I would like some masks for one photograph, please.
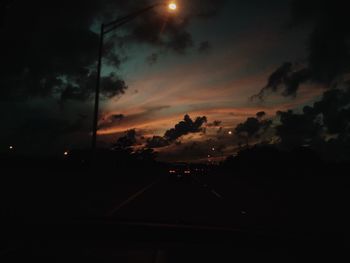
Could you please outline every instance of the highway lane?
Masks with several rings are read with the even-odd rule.
[[[291,232],[328,232],[343,232],[349,228],[348,223],[350,216],[350,211],[348,208],[348,200],[350,200],[350,193],[348,190],[350,186],[349,180],[344,177],[321,177],[291,178],[287,179],[283,178],[254,177],[233,176],[222,176],[219,174],[200,178],[203,185],[209,185],[224,197],[223,200],[230,205],[234,203],[242,213],[246,215],[246,226],[253,226],[259,229],[273,229],[277,231],[287,230]]]
[[[114,214],[119,212],[119,210],[126,206],[130,203],[132,202],[143,194],[148,190],[152,188],[153,186],[159,182],[159,180],[157,180],[144,187],[140,190],[134,194],[127,198],[127,199],[120,203],[107,213],[106,216],[111,216]]]
[[[235,228],[277,228],[294,229],[302,227],[306,229],[314,229],[319,228],[330,229],[335,228],[340,229],[346,226],[350,215],[347,203],[350,198],[348,181],[341,179],[316,178],[305,180],[278,180],[225,177],[218,175],[199,177],[194,176],[191,180],[185,181],[170,180],[169,175],[165,174],[159,180],[155,177],[139,180],[98,180],[94,179],[74,180],[54,180],[50,177],[36,179],[31,177],[24,181],[2,184],[7,187],[2,191],[1,217],[10,221],[18,219],[24,222],[44,222],[68,220],[79,218],[84,219],[106,216],[111,219],[134,222],[139,221],[168,224],[221,226]]]
[[[344,202],[350,199],[346,189],[346,185],[339,183],[331,185],[319,179],[314,181],[300,180],[286,180],[250,179],[219,177],[199,177],[193,176],[189,181],[181,181],[171,180],[166,174],[162,179],[134,195],[125,202],[110,209],[109,217],[116,220],[135,222],[148,222],[166,224],[217,226],[238,229],[282,231],[319,231],[323,228],[329,230],[344,227],[347,210]]]
[[[180,249],[163,249],[163,242],[169,238],[163,233],[174,233],[178,234],[177,240],[187,239],[191,236],[195,236],[192,245],[205,238],[214,244],[219,243],[225,236],[229,242],[236,240],[241,242],[247,238],[246,233],[251,233],[254,237],[254,229],[271,228],[283,225],[283,221],[288,217],[294,224],[296,220],[310,221],[316,219],[305,212],[307,207],[310,211],[313,205],[322,204],[323,210],[328,214],[334,216],[335,210],[341,207],[346,208],[345,203],[350,199],[341,193],[350,188],[348,184],[329,185],[329,182],[308,184],[304,181],[283,181],[273,182],[268,180],[232,179],[220,177],[213,179],[209,177],[193,177],[188,181],[178,181],[172,180],[165,174],[163,178],[146,180],[138,182],[123,182],[92,184],[78,184],[79,188],[85,186],[84,194],[79,193],[80,197],[74,201],[66,191],[61,192],[59,197],[66,196],[67,202],[53,203],[51,198],[47,198],[43,201],[43,193],[35,192],[36,198],[21,199],[22,202],[27,202],[48,214],[47,206],[51,206],[56,215],[61,213],[65,203],[75,210],[82,199],[85,205],[78,209],[93,214],[109,213],[107,221],[100,221],[107,226],[108,233],[112,232],[112,237],[120,238],[120,232],[111,231],[115,226],[113,222],[121,222],[121,229],[137,229],[133,232],[126,231],[121,239],[123,245],[127,238],[134,240],[156,236],[157,246],[162,247],[160,258],[165,256],[172,262],[184,262],[203,261],[207,258],[209,262],[218,261],[218,255],[225,259],[230,256],[230,262],[236,260],[241,250],[236,248],[235,253],[231,253],[234,248],[230,247],[213,251],[211,246],[207,248],[191,247],[189,251],[185,249],[186,244]],[[120,261],[121,256],[128,255],[125,251],[115,251],[122,248],[107,243],[110,251],[98,244],[93,252],[90,247],[81,249],[82,253],[99,254],[106,257],[113,257],[115,261]],[[155,251],[152,246],[152,252],[146,251],[140,254],[136,253],[131,260],[142,262],[139,258],[154,260],[153,256]],[[261,253],[266,251],[262,249],[258,253],[255,251],[243,253],[239,256],[245,259],[250,256],[258,255],[256,259],[261,259]],[[312,188],[318,187],[318,191],[312,191],[312,199],[303,193]],[[80,253],[75,240],[68,250]],[[58,255],[62,255],[63,250],[53,243],[53,250]],[[336,207],[334,202],[330,205],[325,202],[331,197],[326,190],[331,191],[333,198],[327,202],[338,200]],[[271,246],[271,255],[279,259],[284,255],[276,256],[276,248]],[[305,248],[309,251],[309,240],[301,236],[301,240],[306,244]],[[267,232],[273,237],[277,233],[283,238],[284,232]],[[333,240],[326,238],[328,242],[337,244],[342,241],[338,239]],[[90,235],[95,226],[93,225],[85,231]],[[313,223],[326,222],[320,216]],[[287,227],[288,231],[294,235],[294,228]],[[24,248],[24,258],[28,256],[27,248]],[[314,253],[309,252],[310,260],[314,258]],[[42,249],[38,249],[36,253],[41,256]],[[77,190],[75,183],[70,190]],[[299,219],[291,214],[298,213]],[[62,247],[67,242],[59,242]],[[319,253],[319,247],[313,251]],[[35,194],[31,188],[31,195]],[[35,201],[42,202],[35,205]],[[48,244],[44,242],[44,249]],[[148,231],[139,231],[146,228]],[[55,195],[56,191],[49,195]],[[232,232],[226,230],[232,228]],[[331,205],[333,210],[329,211]],[[298,200],[294,199],[299,196]]]
[[[139,195],[132,199],[128,198],[129,202],[125,205],[111,209],[110,217],[116,220],[127,221],[138,221],[158,223],[195,225],[220,226],[243,227],[248,215],[240,210],[240,206],[234,203],[226,202],[223,196],[208,185],[204,185],[196,180],[181,181],[171,180],[168,176],[164,176],[164,178],[155,184],[153,184]]]

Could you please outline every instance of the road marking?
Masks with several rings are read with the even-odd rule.
[[[223,196],[217,192],[213,189],[209,191],[217,197],[221,199],[223,198]],[[208,187],[208,185],[207,184],[203,184],[199,181],[201,180],[196,179],[195,180],[198,184],[204,188],[209,190]]]
[[[139,191],[131,196],[127,199],[114,208],[109,212],[105,215],[107,216],[111,216],[116,213],[122,208],[127,205],[131,202],[133,201],[148,190],[154,186],[160,180],[156,180],[156,181],[147,186],[143,188]]]
[[[222,196],[214,190],[210,191],[216,196],[219,198],[222,198]]]

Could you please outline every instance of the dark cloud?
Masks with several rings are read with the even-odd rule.
[[[291,73],[285,80],[285,88],[282,94],[284,96],[296,96],[298,90],[301,84],[302,84],[308,81],[312,75],[310,74],[312,74],[309,68],[302,68],[304,69],[297,70]]]
[[[194,45],[192,37],[188,30],[188,28],[193,19],[207,19],[217,14],[218,12],[226,1],[222,0],[218,1],[206,0],[202,1],[196,0],[194,1],[183,1],[179,2],[181,12],[174,14],[169,14],[163,11],[161,13],[156,10],[145,14],[131,24],[126,25],[129,30],[128,34],[123,34],[123,36],[119,36],[118,41],[120,46],[124,46],[133,42],[151,44],[166,49],[174,51],[178,53],[183,54]],[[124,0],[124,10],[134,10],[142,6],[148,5],[155,2],[144,0],[129,2]]]
[[[152,53],[151,55],[146,58],[146,62],[151,66],[157,63],[158,61],[158,54],[156,53]]]
[[[198,50],[200,53],[204,53],[209,51],[212,48],[210,43],[208,42],[210,41],[203,41],[205,42],[201,42],[199,45]]]
[[[151,148],[155,149],[158,148],[162,148],[170,145],[170,142],[166,139],[164,137],[158,136],[153,136],[153,137],[147,140],[146,148]]]
[[[184,5],[184,9],[187,8],[188,12],[193,14],[197,17],[204,18],[209,18],[217,15],[227,1],[228,0],[205,0],[207,1],[199,0],[195,0],[191,1],[185,1],[187,2],[181,1]]]
[[[154,119],[154,114],[165,109],[167,109],[171,106],[165,105],[161,105],[159,106],[147,107],[143,109],[143,111],[139,113],[124,116],[123,120],[122,118],[124,124],[127,125],[129,124],[130,126],[134,125],[135,122],[142,121],[150,120]],[[116,121],[113,118],[113,114],[112,116],[106,117],[101,119],[99,125],[100,129],[104,128],[102,129],[110,128],[116,125]]]
[[[62,104],[68,100],[74,100],[83,101],[89,99],[96,86],[96,74],[94,73],[88,75],[84,77],[80,77],[76,79],[74,84],[70,83],[65,85],[61,92],[61,96],[60,99]],[[100,86],[102,94],[102,98],[111,98],[123,94],[127,88],[125,81],[121,79],[112,72],[109,76],[105,77],[101,77]]]
[[[182,32],[180,33],[176,33],[176,37],[172,38],[167,44],[169,47],[178,53],[183,54],[189,48],[193,46],[193,41],[191,35],[187,32]]]
[[[111,73],[108,77],[102,77],[101,80],[101,90],[103,93],[107,98],[111,98],[124,93],[127,88],[125,81],[121,79],[117,76],[115,74]]]
[[[134,129],[127,131],[124,136],[120,137],[114,145],[114,148],[118,149],[122,149],[125,150],[129,149],[137,143],[137,141],[136,130]]]
[[[126,117],[122,114],[114,114],[116,115],[112,115],[111,118],[116,121],[120,121],[124,119]]]
[[[350,44],[349,40],[350,34],[350,29],[348,26],[348,5],[345,1],[337,0],[333,1],[329,0],[323,0],[319,1],[313,0],[307,2],[299,0],[294,0],[292,7],[294,18],[293,22],[297,25],[302,25],[306,22],[310,21],[315,21],[315,25],[308,44],[309,56],[308,55],[309,67],[312,71],[312,76],[313,80],[324,83],[331,83],[336,78],[350,69],[350,55],[349,50]]]
[[[252,99],[256,99],[256,98],[261,100],[263,99],[266,92],[269,91],[276,92],[281,85],[285,83],[285,80],[287,76],[291,71],[292,67],[292,63],[288,62],[286,62],[273,72],[268,79],[268,83],[267,84],[259,93],[251,97]]]
[[[256,113],[257,117],[256,118],[252,117],[247,119],[244,123],[240,123],[235,129],[235,133],[236,135],[245,137],[248,142],[249,137],[250,138],[259,138],[261,134],[262,133],[266,131],[272,124],[272,120],[264,119],[261,118],[264,116],[263,112]]]
[[[273,91],[277,91],[278,87],[282,84],[285,83],[285,80],[292,69],[292,63],[288,62],[287,62],[282,65],[274,72],[271,75],[268,80],[268,81],[267,85],[265,89],[270,89]]]
[[[144,14],[143,16],[124,26],[129,29],[127,34],[123,34],[123,36],[118,36],[115,38],[119,46],[123,47],[130,43],[149,44],[160,48],[164,48],[179,53],[184,53],[189,48],[193,46],[193,42],[192,37],[189,32],[186,31],[192,17],[191,16],[185,17],[167,16],[161,15],[155,10]]]
[[[216,120],[211,123],[209,123],[208,122],[207,127],[219,127],[222,123],[222,121]]]
[[[172,141],[174,141],[183,136],[191,133],[195,133],[202,132],[203,130],[203,125],[207,122],[207,118],[205,116],[203,117],[197,117],[194,122],[190,117],[189,115],[184,115],[184,120],[175,125],[175,127],[167,131],[166,132],[164,136],[167,140]]]
[[[80,0],[72,1],[65,0],[55,1],[16,1],[6,10],[7,15],[1,31],[2,37],[7,40],[0,42],[1,57],[0,72],[1,100],[26,98],[36,96],[49,96],[53,94],[60,94],[63,99],[87,99],[94,90],[92,86],[99,42],[99,37],[92,28],[96,26],[96,21],[110,21],[120,14],[126,14],[153,3],[147,0],[129,1],[114,1],[110,0],[92,1],[84,1]],[[120,42],[135,43],[144,43],[166,48],[181,53],[193,45],[192,37],[187,31],[188,26],[195,15],[186,12],[178,16],[166,14],[162,11],[153,10],[124,26],[123,37],[117,36],[106,42],[104,49],[104,63],[118,68],[122,61],[116,54],[116,47],[124,45]],[[104,76],[102,83],[105,88],[101,91],[108,97],[121,94],[128,87],[118,76]],[[200,13],[206,13],[212,9],[218,10],[211,0],[200,1]],[[3,11],[6,2],[2,7]]]
[[[40,96],[49,96],[55,93],[61,93],[63,99],[86,99],[90,93],[95,90],[91,87],[96,80],[93,69],[97,58],[98,36],[91,30],[94,20],[100,15],[108,14],[104,11],[109,1],[50,1],[16,1],[8,11],[8,18],[1,33],[9,41],[1,41],[0,48],[3,52],[0,68],[0,76],[2,99],[16,99]],[[107,96],[118,94],[125,89],[126,85],[113,85],[113,91],[108,82],[115,82],[115,76],[107,76],[102,81],[107,87],[102,92]],[[109,48],[105,47],[105,62],[115,65],[119,65],[119,59]]]
[[[90,94],[87,93],[86,90],[79,89],[81,88],[77,86],[73,86],[72,84],[68,84],[63,90],[61,93],[60,102],[63,107],[63,103],[69,100],[78,100],[82,101],[87,99],[88,98]]]
[[[258,99],[262,100],[268,91],[275,92],[281,90],[282,96],[295,96],[301,84],[311,79],[311,73],[309,68],[296,69],[292,63],[286,62],[279,67],[276,71],[272,73],[268,80],[267,85],[257,94],[251,97],[254,99]]]
[[[189,115],[185,115],[184,120],[175,125],[175,127],[171,129],[166,131],[163,137],[159,136],[155,136],[150,139],[147,140],[147,147],[152,148],[160,148],[168,146],[173,143],[177,141],[180,137],[193,133],[198,133],[203,131],[205,127],[203,127],[206,122],[207,122],[207,118],[205,117],[197,117],[194,122]]]
[[[270,77],[266,86],[256,95],[253,98],[263,99],[267,91],[276,92],[281,88],[283,96],[295,96],[301,84],[310,81],[323,84],[329,87],[340,77],[350,71],[350,29],[348,25],[348,18],[347,4],[345,1],[337,0],[333,1],[327,0],[318,1],[314,0],[309,1],[295,0],[292,3],[292,26],[302,26],[308,23],[313,25],[313,29],[308,41],[307,46],[308,54],[306,64],[301,68],[289,62],[284,64],[275,71]]]
[[[202,132],[204,128],[203,126],[207,121],[206,117],[197,117],[194,122],[188,115],[185,115],[184,120],[175,125],[175,128],[169,130],[165,132],[164,136],[155,136],[147,139],[145,147],[148,148],[153,148],[153,149],[166,147],[176,142],[181,137],[188,134]],[[117,142],[114,146],[116,148],[129,148],[136,145],[138,143],[135,129],[126,132],[125,136],[120,137]],[[123,115],[117,115],[117,119],[118,118],[126,119]],[[109,117],[109,120],[112,118],[114,117]],[[105,121],[106,124],[108,121]]]
[[[122,114],[114,114],[109,116],[101,118],[101,122],[99,123],[98,128],[99,130],[111,127],[112,126],[118,124],[122,121],[125,120],[126,116]]]

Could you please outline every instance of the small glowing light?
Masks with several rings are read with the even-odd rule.
[[[187,170],[183,173],[188,174],[192,173],[188,170]]]
[[[211,155],[208,155],[208,158],[211,158]]]
[[[9,149],[12,150],[15,148],[13,146],[9,146]]]
[[[212,151],[215,151],[215,148],[213,146]]]
[[[177,7],[176,3],[170,3],[168,6],[169,9],[173,11],[177,9]]]
[[[64,156],[68,156],[69,154],[68,150],[67,152],[66,150],[64,153]]]
[[[232,135],[232,131],[229,131],[228,134],[231,135]]]

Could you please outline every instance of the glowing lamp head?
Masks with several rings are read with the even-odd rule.
[[[168,6],[168,7],[170,11],[175,11],[177,8],[177,4],[173,2],[171,2]]]
[[[64,156],[68,156],[69,154],[68,150],[67,152],[66,150],[64,153]]]
[[[12,150],[15,148],[13,146],[9,146],[9,149]]]

